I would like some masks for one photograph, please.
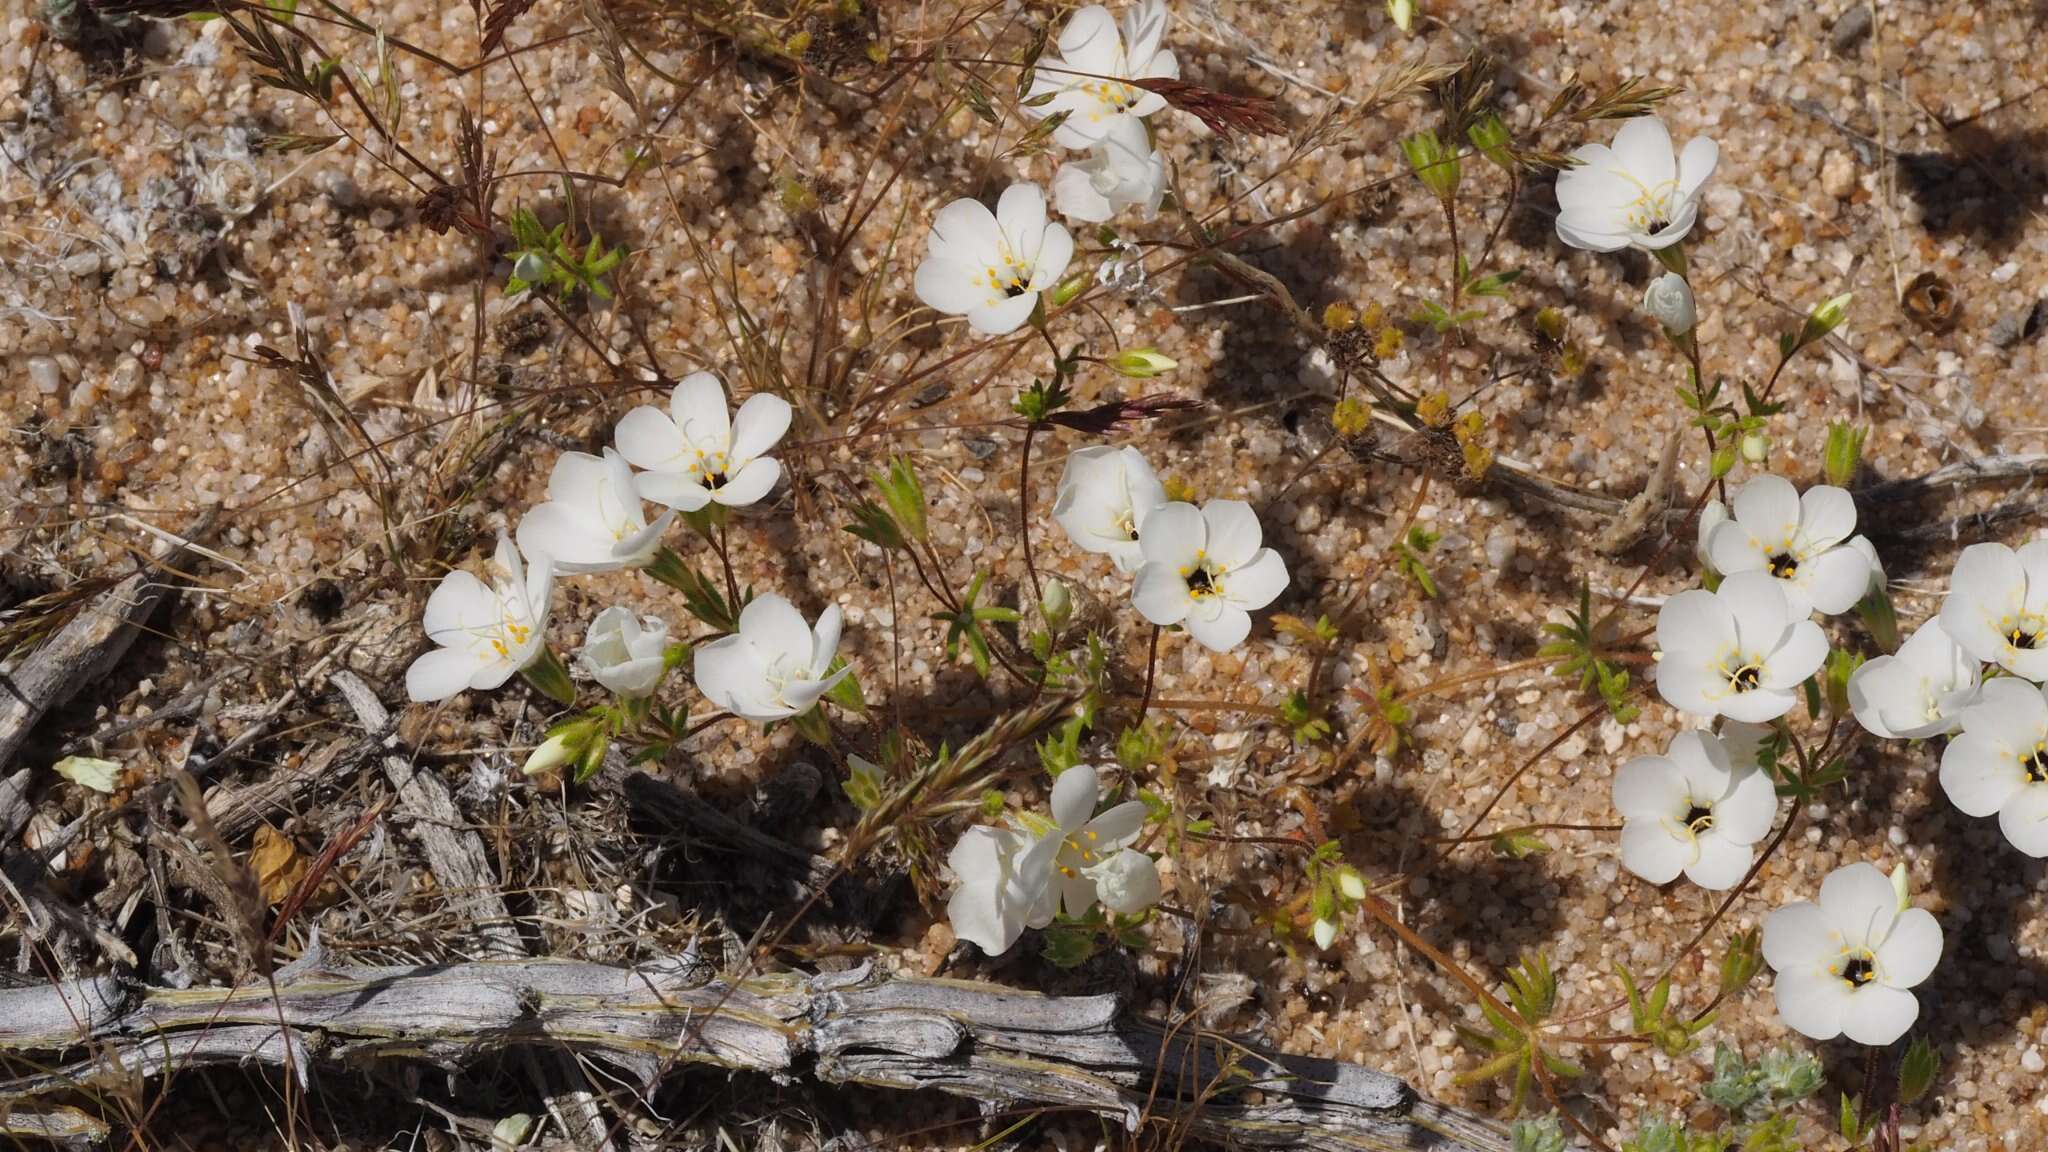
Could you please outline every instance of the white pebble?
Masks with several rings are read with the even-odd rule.
[[[45,395],[53,395],[58,392],[62,382],[62,375],[60,367],[55,359],[47,356],[36,356],[30,358],[27,363],[28,378],[38,392]]]

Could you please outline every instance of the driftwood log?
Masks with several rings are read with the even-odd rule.
[[[813,977],[781,973],[729,984],[687,955],[627,968],[566,961],[516,960],[390,969],[305,967],[281,973],[276,996],[263,986],[179,990],[130,987],[110,978],[0,992],[0,1134],[106,1131],[74,1108],[89,1089],[206,1065],[285,1065],[286,1059],[313,1083],[329,1068],[382,1060],[420,1061],[456,1069],[480,1054],[520,1048],[575,1055],[607,1065],[649,1090],[670,1068],[695,1066],[895,1089],[934,1089],[998,1107],[1088,1110],[1135,1130],[1149,1124],[1235,1146],[1416,1152],[1505,1152],[1509,1140],[1492,1122],[1423,1099],[1403,1081],[1364,1067],[1326,1059],[1281,1055],[1192,1027],[1176,1031],[1130,1017],[1114,995],[1056,996],[959,981],[876,977],[865,969]]]

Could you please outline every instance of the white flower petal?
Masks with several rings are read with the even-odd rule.
[[[970,328],[979,334],[992,336],[1005,335],[1015,331],[1029,319],[1039,300],[1038,294],[1029,292],[973,308],[966,313]]]
[[[1895,988],[1911,988],[1923,982],[1934,970],[1942,954],[1943,934],[1936,918],[1924,909],[1910,908],[1902,911],[1882,943],[1874,952],[1878,980]]]
[[[1172,565],[1156,561],[1143,564],[1136,572],[1132,592],[1132,603],[1135,610],[1149,622],[1161,626],[1169,626],[1182,623],[1192,610],[1194,603],[1185,580]]]
[[[1210,613],[1191,612],[1181,623],[1189,635],[1212,651],[1225,652],[1233,650],[1249,636],[1251,625],[1250,615],[1243,609],[1231,604],[1222,604]]]
[[[1037,292],[1049,292],[1057,285],[1070,263],[1074,248],[1072,236],[1064,226],[1055,223],[1044,226],[1041,239],[1029,259],[1033,271],[1027,285]]]
[[[1098,774],[1092,766],[1078,765],[1064,770],[1054,782],[1050,802],[1050,807],[1054,823],[1065,833],[1073,833],[1083,828],[1089,821],[1100,795]]]
[[[763,665],[773,665],[779,657],[794,668],[809,668],[813,652],[813,632],[798,609],[787,598],[771,593],[757,596],[743,608],[738,620],[739,634],[754,651]]]
[[[1258,519],[1247,502],[1217,498],[1209,501],[1200,508],[1205,525],[1206,551],[1211,560],[1226,571],[1248,562],[1260,550],[1262,535]]]
[[[1916,997],[1910,992],[1875,981],[1855,989],[1850,995],[1841,1016],[1843,1034],[1852,1041],[1874,1047],[1889,1045],[1906,1034],[1918,1017],[1919,1005]],[[1836,981],[1846,987],[1847,981]]]
[[[2027,585],[2026,571],[2015,552],[2003,544],[1983,543],[1965,548],[1954,567],[1940,613],[1941,625],[1956,642],[1978,660],[1997,663],[2004,659],[2007,641],[2000,627],[2002,617],[2016,613],[2023,606]]]
[[[681,469],[688,461],[688,446],[670,415],[653,406],[640,406],[629,411],[619,422],[614,431],[614,443],[621,455],[634,467],[657,472],[671,472]]]
[[[1703,662],[1736,639],[1734,616],[1728,605],[1715,593],[1698,588],[1672,595],[1659,610],[1656,625],[1657,646],[1664,652],[1667,661],[1691,661],[1696,657]],[[1660,667],[1660,682],[1669,669]]]
[[[1872,573],[1865,557],[1855,549],[1842,545],[1801,563],[1798,575],[1812,608],[1826,615],[1836,615],[1853,609],[1869,591]]]
[[[487,631],[495,631],[503,616],[503,603],[497,592],[468,571],[454,570],[443,577],[429,597],[423,613],[423,631],[438,644],[461,647],[487,643],[483,635]]]
[[[2037,858],[2048,856],[2048,784],[2030,783],[2019,789],[1999,810],[1999,827],[2011,844],[2027,856]]]
[[[1148,563],[1161,563],[1175,570],[1192,567],[1198,557],[1208,549],[1207,523],[1201,511],[1188,503],[1170,502],[1151,510],[1139,524],[1141,552]]]
[[[683,438],[694,448],[709,453],[727,453],[731,446],[731,428],[724,389],[716,377],[708,372],[697,372],[685,377],[672,393],[671,406],[674,422]]]
[[[1145,802],[1134,800],[1114,806],[1086,823],[1081,834],[1086,841],[1085,847],[1099,854],[1124,848],[1135,842],[1142,831],[1148,812]]]
[[[781,466],[777,460],[770,458],[754,458],[729,477],[718,489],[708,492],[710,499],[726,506],[741,507],[752,505],[768,495],[781,475]]]
[[[1690,201],[1717,169],[1719,154],[1718,144],[1710,138],[1696,137],[1687,143],[1678,157],[1677,168],[1678,194]]]
[[[1263,609],[1287,590],[1289,579],[1285,565],[1277,553],[1270,549],[1260,549],[1249,562],[1228,572],[1225,587],[1230,602],[1244,609]]]
[[[1036,183],[1018,182],[1010,185],[1000,194],[995,211],[997,224],[1015,254],[1028,261],[1040,248],[1048,226],[1048,220],[1043,192]]]
[[[1834,870],[1822,883],[1817,901],[1829,922],[1851,949],[1863,948],[1884,939],[1898,913],[1898,897],[1887,874],[1872,864],[1856,863]]]
[[[1954,738],[1943,751],[1938,776],[1943,791],[1958,810],[1972,817],[1987,817],[1999,812],[2027,783],[2026,773],[2001,744],[1990,737],[1967,731]],[[1964,724],[1968,724],[1972,709],[1964,712]]]
[[[1123,915],[1138,915],[1156,904],[1163,891],[1156,863],[1149,855],[1126,847],[1090,871],[1098,899],[1109,911]]]
[[[1797,687],[1820,670],[1827,661],[1828,647],[1825,633],[1811,620],[1799,619],[1783,635],[1783,643],[1769,654],[1760,682],[1764,689],[1787,691]]]
[[[1616,771],[1612,786],[1612,802],[1616,811],[1629,821],[1653,822],[1682,816],[1686,810],[1688,794],[1684,775],[1670,758],[1662,756],[1638,756],[1624,763]]]
[[[1714,829],[1718,836],[1737,844],[1756,844],[1767,835],[1775,822],[1778,804],[1775,787],[1770,778],[1753,764],[1733,770],[1733,785],[1714,807]]]
[[[1802,901],[1778,908],[1767,916],[1762,927],[1762,950],[1766,960],[1774,970],[1782,973],[1816,968],[1830,961],[1837,953],[1840,946],[1833,926],[1820,906],[1812,902]]]
[[[770,451],[790,428],[793,412],[791,405],[781,397],[768,393],[755,393],[742,404],[733,418],[730,457],[734,462],[750,462]]]
[[[1780,1017],[1788,1027],[1814,1040],[1830,1040],[1842,1034],[1844,1018],[1850,1014],[1851,986],[1846,982],[1816,967],[1790,970],[1780,969],[1773,986],[1773,994]]]
[[[1800,497],[1800,531],[1807,541],[1816,546],[1828,547],[1844,541],[1854,534],[1857,522],[1857,513],[1853,499],[1845,489],[1829,485],[1814,485]]]
[[[1710,831],[1696,838],[1697,858],[1684,870],[1687,878],[1701,888],[1710,891],[1725,891],[1734,887],[1741,881],[1753,862],[1755,853],[1753,846],[1747,843],[1738,843],[1726,836]]]
[[[1676,182],[1677,160],[1668,129],[1660,118],[1653,116],[1640,116],[1623,121],[1614,138],[1611,147],[1616,165],[1650,188],[1669,182]]]
[[[636,489],[644,500],[681,512],[695,512],[712,502],[712,493],[697,482],[693,475],[676,472],[650,472],[640,473],[635,480]]]
[[[430,703],[445,700],[467,689],[473,676],[483,668],[488,661],[471,651],[450,647],[439,647],[425,653],[409,664],[406,675],[407,694],[410,700],[420,703]]]
[[[1620,839],[1621,859],[1624,867],[1637,876],[1654,884],[1664,884],[1674,880],[1693,859],[1695,854],[1693,842],[1675,837],[1661,821],[1643,820],[1630,820],[1625,822]]]

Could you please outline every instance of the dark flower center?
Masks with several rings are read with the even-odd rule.
[[[2021,765],[2029,783],[2039,783],[2048,782],[2048,747],[2037,746],[2030,757],[2023,760]]]
[[[1752,690],[1760,686],[1761,668],[1759,664],[1748,664],[1735,671],[1730,678],[1730,683],[1735,691],[1740,692]]]
[[[1684,818],[1686,825],[1695,835],[1710,829],[1713,825],[1713,813],[1711,808],[1693,804],[1688,810]]]
[[[1798,558],[1788,553],[1781,552],[1770,557],[1768,562],[1769,570],[1772,576],[1782,579],[1789,578],[1797,574],[1800,562]]]
[[[1868,956],[1856,956],[1848,960],[1837,974],[1854,987],[1861,987],[1875,978],[1874,965]]]
[[[1189,592],[1192,596],[1201,597],[1214,594],[1215,588],[1211,574],[1206,566],[1198,566],[1187,576],[1186,581]]]
[[[2040,644],[2041,634],[2022,627],[2015,627],[2008,635],[2008,641],[2015,648],[2025,650],[2033,650]]]

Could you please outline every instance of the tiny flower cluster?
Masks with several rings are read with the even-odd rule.
[[[487,582],[459,569],[443,578],[428,600],[423,626],[435,646],[407,669],[407,694],[416,702],[439,702],[467,689],[491,689],[549,659],[545,637],[555,577],[655,566],[666,534],[680,515],[752,505],[767,495],[781,475],[780,463],[768,455],[791,425],[791,407],[781,397],[757,393],[729,415],[724,389],[710,373],[687,376],[672,392],[668,411],[645,405],[628,412],[600,457],[572,451],[559,457],[550,474],[546,501],[526,512],[511,539],[501,534]],[[849,671],[832,669],[841,626],[840,610],[832,605],[810,626],[790,601],[771,593],[752,598],[739,612],[736,631],[695,649],[693,677],[705,699],[735,715],[763,724],[805,713]],[[592,678],[625,702],[652,696],[671,665],[671,649],[666,622],[613,605],[590,623],[578,662]],[[551,739],[528,766],[551,767],[570,753],[565,740]],[[645,515],[648,502],[663,509],[652,521]]]
[[[1126,12],[1121,28],[1105,7],[1093,4],[1076,11],[1057,39],[1060,56],[1039,60],[1023,105],[1025,112],[1049,125],[1054,143],[1088,155],[1060,166],[1051,184],[1054,206],[1070,220],[1102,225],[1124,209],[1137,209],[1146,220],[1155,216],[1166,190],[1165,162],[1146,119],[1167,107],[1165,99],[1139,82],[1179,77],[1175,54],[1162,46],[1168,18],[1164,0],[1145,0]],[[1074,253],[1074,240],[1065,227],[1048,219],[1045,192],[1035,183],[1021,182],[1004,189],[992,214],[980,201],[965,197],[945,205],[932,221],[924,260],[915,272],[914,287],[918,299],[941,313],[965,317],[974,332],[992,337],[1013,332],[1037,315],[1042,298],[1058,286]]]

